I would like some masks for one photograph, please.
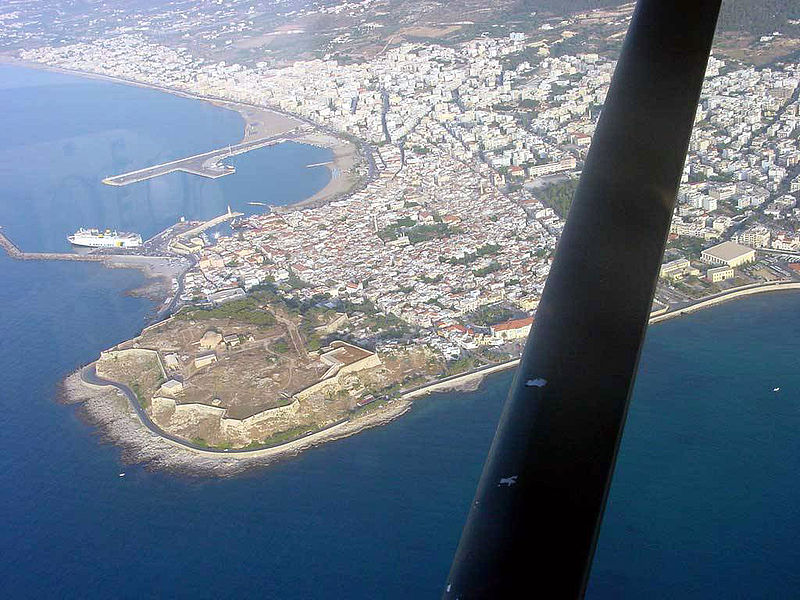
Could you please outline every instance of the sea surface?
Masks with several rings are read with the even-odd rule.
[[[209,219],[230,209],[248,214],[263,212],[264,208],[249,202],[283,205],[303,200],[324,187],[331,177],[327,167],[306,167],[332,159],[331,150],[290,142],[241,154],[224,160],[236,167],[236,173],[215,180],[178,172],[122,187],[102,185],[102,178],[236,144],[242,137],[245,122],[237,112],[155,90],[0,64],[0,180],[2,187],[0,222],[8,236],[25,251],[66,251],[71,247],[65,238],[79,227],[109,228],[140,233],[145,240],[182,218]]]
[[[75,408],[57,403],[58,381],[107,347],[138,333],[153,305],[121,293],[142,282],[137,271],[105,270],[100,265],[13,261],[1,255],[0,268],[0,587],[4,597],[23,598],[436,598],[440,594],[512,375],[491,376],[477,392],[438,394],[418,402],[411,412],[389,425],[320,447],[278,464],[229,479],[201,479],[155,472],[122,463],[119,449],[102,441]],[[778,598],[797,597],[800,515],[800,368],[800,294],[784,292],[744,299],[652,327],[648,335],[587,598]],[[251,197],[285,203],[315,193],[327,180],[304,166],[319,161],[319,150],[297,145],[268,149],[239,157],[254,168],[211,183],[179,175],[121,190],[97,185],[106,174],[236,141],[242,122],[231,112],[148,90],[18,68],[0,67],[0,225],[27,250],[62,248],[65,231],[93,223],[154,233],[181,214],[193,219],[241,207]]]

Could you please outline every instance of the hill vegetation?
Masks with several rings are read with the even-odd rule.
[[[786,34],[788,28],[796,29],[796,26],[789,25],[787,20],[800,18],[797,0],[723,0],[718,23],[718,31],[746,32],[758,35],[770,33],[776,30]],[[618,0],[524,0],[522,4],[527,11],[538,11],[563,16],[595,9],[619,6],[629,2]]]
[[[725,31],[743,31],[755,34],[766,34],[777,30],[787,34],[787,27],[793,27],[787,23],[789,19],[796,19],[800,17],[800,8],[796,0],[763,0],[757,2],[753,0],[724,0],[718,23],[718,30]]]
[[[578,183],[578,179],[570,179],[562,182],[555,183],[546,187],[541,191],[537,192],[537,196],[539,200],[552,209],[562,218],[566,218],[574,196]]]

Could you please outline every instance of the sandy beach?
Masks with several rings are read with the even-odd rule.
[[[290,114],[275,108],[232,101],[223,98],[207,97],[180,90],[112,76],[57,67],[5,57],[1,61],[11,64],[87,78],[150,89],[205,102],[240,114],[244,122],[242,142],[288,132],[305,125],[309,132],[296,139],[297,143],[303,143],[331,149],[333,153],[333,160],[326,166],[331,173],[331,178],[325,187],[312,196],[290,206],[280,207],[281,211],[306,208],[319,205],[348,193],[362,179],[352,171],[364,158],[353,143],[321,128],[307,119]]]
[[[227,100],[223,98],[205,97],[181,90],[108,75],[53,66],[42,63],[26,61],[4,55],[0,61],[7,64],[103,81],[155,90],[186,98],[203,101],[219,107],[238,112],[244,120],[245,127],[241,141],[283,133],[301,125],[302,121],[284,112],[267,107],[253,105]]]
[[[322,190],[301,201],[286,207],[281,207],[282,210],[296,210],[320,205],[337,198],[342,197],[351,191],[353,187],[359,183],[359,175],[352,170],[362,159],[356,147],[351,143],[323,132],[312,132],[295,141],[331,149],[333,156],[331,162],[325,165],[331,174],[331,178]]]

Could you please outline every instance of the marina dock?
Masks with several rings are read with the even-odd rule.
[[[234,173],[235,167],[222,163],[224,159],[257,149],[282,143],[289,140],[298,135],[296,129],[291,132],[243,142],[208,152],[137,170],[105,178],[101,181],[106,185],[117,186],[123,186],[143,181],[178,171],[213,179]]]

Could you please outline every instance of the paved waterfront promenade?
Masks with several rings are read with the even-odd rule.
[[[296,129],[286,133],[243,142],[208,152],[169,162],[105,178],[101,182],[113,186],[123,186],[179,171],[214,179],[234,173],[235,167],[221,163],[226,158],[264,147],[280,144],[300,135]]]
[[[777,281],[745,285],[722,292],[713,296],[701,299],[689,305],[681,306],[671,307],[668,312],[658,314],[650,319],[650,324],[658,323],[669,319],[688,314],[737,298],[749,295],[775,291],[796,290],[800,289],[800,282],[793,280],[779,280]]]

